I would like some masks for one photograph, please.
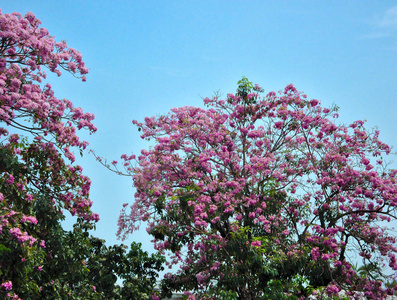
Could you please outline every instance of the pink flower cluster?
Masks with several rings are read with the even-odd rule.
[[[13,290],[12,289],[12,282],[10,281],[8,281],[3,283],[2,282],[1,287],[7,291]]]
[[[26,232],[20,232],[22,231],[18,228],[14,227],[15,228],[11,228],[9,232],[10,232],[11,236],[15,239],[20,243],[24,243],[28,241],[29,241],[29,246],[31,246],[38,240],[31,236]]]
[[[42,23],[30,12],[23,17],[19,13],[5,14],[0,13],[0,29],[2,44],[6,45],[0,49],[0,100],[2,104],[0,108],[0,120],[9,125],[15,124],[11,121],[25,117],[27,113],[32,116],[35,128],[44,135],[51,134],[55,135],[58,143],[85,148],[87,143],[80,141],[75,133],[76,129],[73,124],[79,129],[86,128],[93,132],[97,130],[91,122],[95,117],[89,113],[83,113],[81,108],[75,108],[69,100],[60,100],[55,97],[50,85],[48,84],[42,89],[40,84],[46,75],[42,67],[46,67],[51,71],[61,75],[60,68],[74,74],[87,74],[88,70],[85,66],[80,53],[74,49],[68,47],[65,42],[57,43],[47,30],[38,26]]]

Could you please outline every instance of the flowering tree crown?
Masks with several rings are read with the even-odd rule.
[[[170,264],[180,266],[178,273],[165,277],[163,289],[188,290],[200,295],[216,295],[223,291],[244,300],[291,295],[308,295],[315,290],[334,295],[341,290],[361,291],[370,297],[380,298],[392,293],[392,289],[381,282],[393,281],[384,271],[387,266],[395,276],[397,270],[396,241],[385,224],[396,219],[397,195],[396,170],[387,170],[383,157],[390,153],[390,147],[378,139],[379,131],[366,131],[363,120],[347,125],[336,125],[333,120],[338,117],[337,108],[323,108],[317,99],[309,99],[292,85],[277,93],[271,92],[261,98],[263,89],[244,78],[238,84],[237,92],[222,99],[218,96],[203,99],[208,108],[187,107],[175,108],[167,115],[156,117],[147,117],[143,123],[132,121],[142,133],[141,138],[154,141],[156,146],[149,150],[142,150],[139,157],[122,155],[126,170],[132,177],[136,190],[134,203],[130,206],[125,204],[119,219],[119,235],[123,237],[137,229],[141,221],[147,222],[147,230],[153,236],[156,250],[172,252]],[[360,276],[354,268],[349,253],[359,253],[367,276]]]
[[[69,100],[56,98],[50,84],[44,84],[46,77],[45,69],[60,76],[62,69],[84,80],[88,70],[85,66],[80,53],[73,48],[69,48],[66,42],[56,42],[47,29],[40,27],[41,22],[31,12],[22,17],[19,13],[3,14],[0,9],[0,258],[0,280],[2,288],[0,293],[9,292],[11,296],[18,298],[13,291],[17,290],[20,296],[36,296],[40,288],[36,285],[37,272],[46,269],[40,264],[44,262],[45,237],[49,231],[44,224],[49,224],[40,218],[40,211],[51,212],[51,217],[57,220],[65,218],[61,209],[65,209],[88,224],[99,220],[99,216],[91,211],[92,202],[89,198],[91,180],[82,174],[82,167],[70,165],[75,159],[72,149],[77,149],[82,153],[88,143],[80,140],[76,133],[80,129],[88,129],[92,134],[96,129],[92,122],[94,114],[84,113],[82,109],[74,106]],[[20,274],[26,274],[26,279]]]

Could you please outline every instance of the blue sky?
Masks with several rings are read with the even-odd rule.
[[[0,4],[3,13],[32,11],[57,40],[67,40],[68,44],[81,52],[89,70],[86,84],[65,74],[59,78],[49,77],[57,98],[66,98],[96,116],[95,123],[99,131],[94,135],[81,134],[98,154],[111,160],[119,158],[122,153],[139,153],[140,149],[147,148],[148,144],[140,139],[138,132],[131,123],[132,119],[142,120],[146,116],[165,114],[173,107],[186,106],[202,106],[202,98],[211,96],[218,90],[225,95],[235,91],[237,81],[243,76],[260,85],[267,91],[283,89],[287,84],[292,83],[311,98],[320,99],[325,107],[336,103],[340,108],[340,122],[345,123],[360,119],[368,119],[367,128],[377,126],[381,132],[381,139],[390,145],[397,145],[397,1],[379,1],[84,1],[25,1],[13,0]],[[78,162],[84,167],[84,173],[92,179],[91,198],[94,202],[93,209],[101,218],[94,235],[104,239],[110,244],[121,243],[115,237],[117,218],[123,203],[133,201],[134,192],[130,178],[117,176],[99,165],[92,156],[87,154]],[[146,250],[152,249],[149,238],[143,229],[124,242],[140,241]]]

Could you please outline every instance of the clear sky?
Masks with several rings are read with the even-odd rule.
[[[202,98],[211,96],[218,90],[224,94],[235,92],[238,80],[243,76],[263,87],[266,92],[283,89],[287,84],[292,83],[311,98],[320,99],[325,107],[336,103],[340,108],[340,122],[346,123],[359,119],[368,119],[367,128],[377,126],[381,132],[381,139],[390,145],[397,145],[397,1],[357,1],[155,1],[39,1],[7,0],[0,4],[3,13],[32,11],[57,40],[67,40],[69,46],[80,51],[90,71],[85,84],[66,73],[59,78],[49,77],[57,98],[66,98],[96,116],[97,133],[91,136],[83,134],[97,154],[110,160],[119,159],[121,154],[139,153],[141,149],[148,148],[148,144],[140,139],[138,131],[131,123],[132,119],[143,120],[145,116],[164,114],[174,107],[185,106],[202,106]],[[118,215],[123,203],[132,202],[134,193],[131,178],[118,176],[106,170],[87,153],[79,162],[92,181],[91,198],[94,202],[93,209],[101,218],[93,235],[105,239],[109,244],[120,243],[116,237]],[[138,241],[143,243],[145,251],[152,249],[149,238],[142,229],[123,243]]]

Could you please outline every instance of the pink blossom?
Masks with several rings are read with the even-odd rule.
[[[340,290],[336,285],[332,284],[330,285],[328,285],[326,289],[327,294],[330,295],[337,295]]]
[[[22,220],[21,218],[21,223],[29,222],[30,223],[36,225],[38,221],[37,220],[34,216],[23,216]]]
[[[8,178],[6,179],[6,183],[9,185],[13,184],[14,180],[14,179],[13,175],[9,174],[8,173]]]
[[[261,245],[261,241],[258,240],[256,241],[251,242],[251,246],[254,247],[260,247]]]
[[[330,257],[330,255],[328,254],[322,254],[321,259],[324,260],[328,260]]]
[[[1,284],[2,289],[3,288],[7,291],[8,291],[12,290],[12,282],[10,281],[8,281]]]
[[[40,247],[44,249],[45,247],[46,249],[45,243],[44,239],[43,241],[42,239],[39,244]]]
[[[204,284],[207,279],[209,276],[209,274],[205,272],[201,272],[197,274],[196,273],[196,277],[199,284]]]

